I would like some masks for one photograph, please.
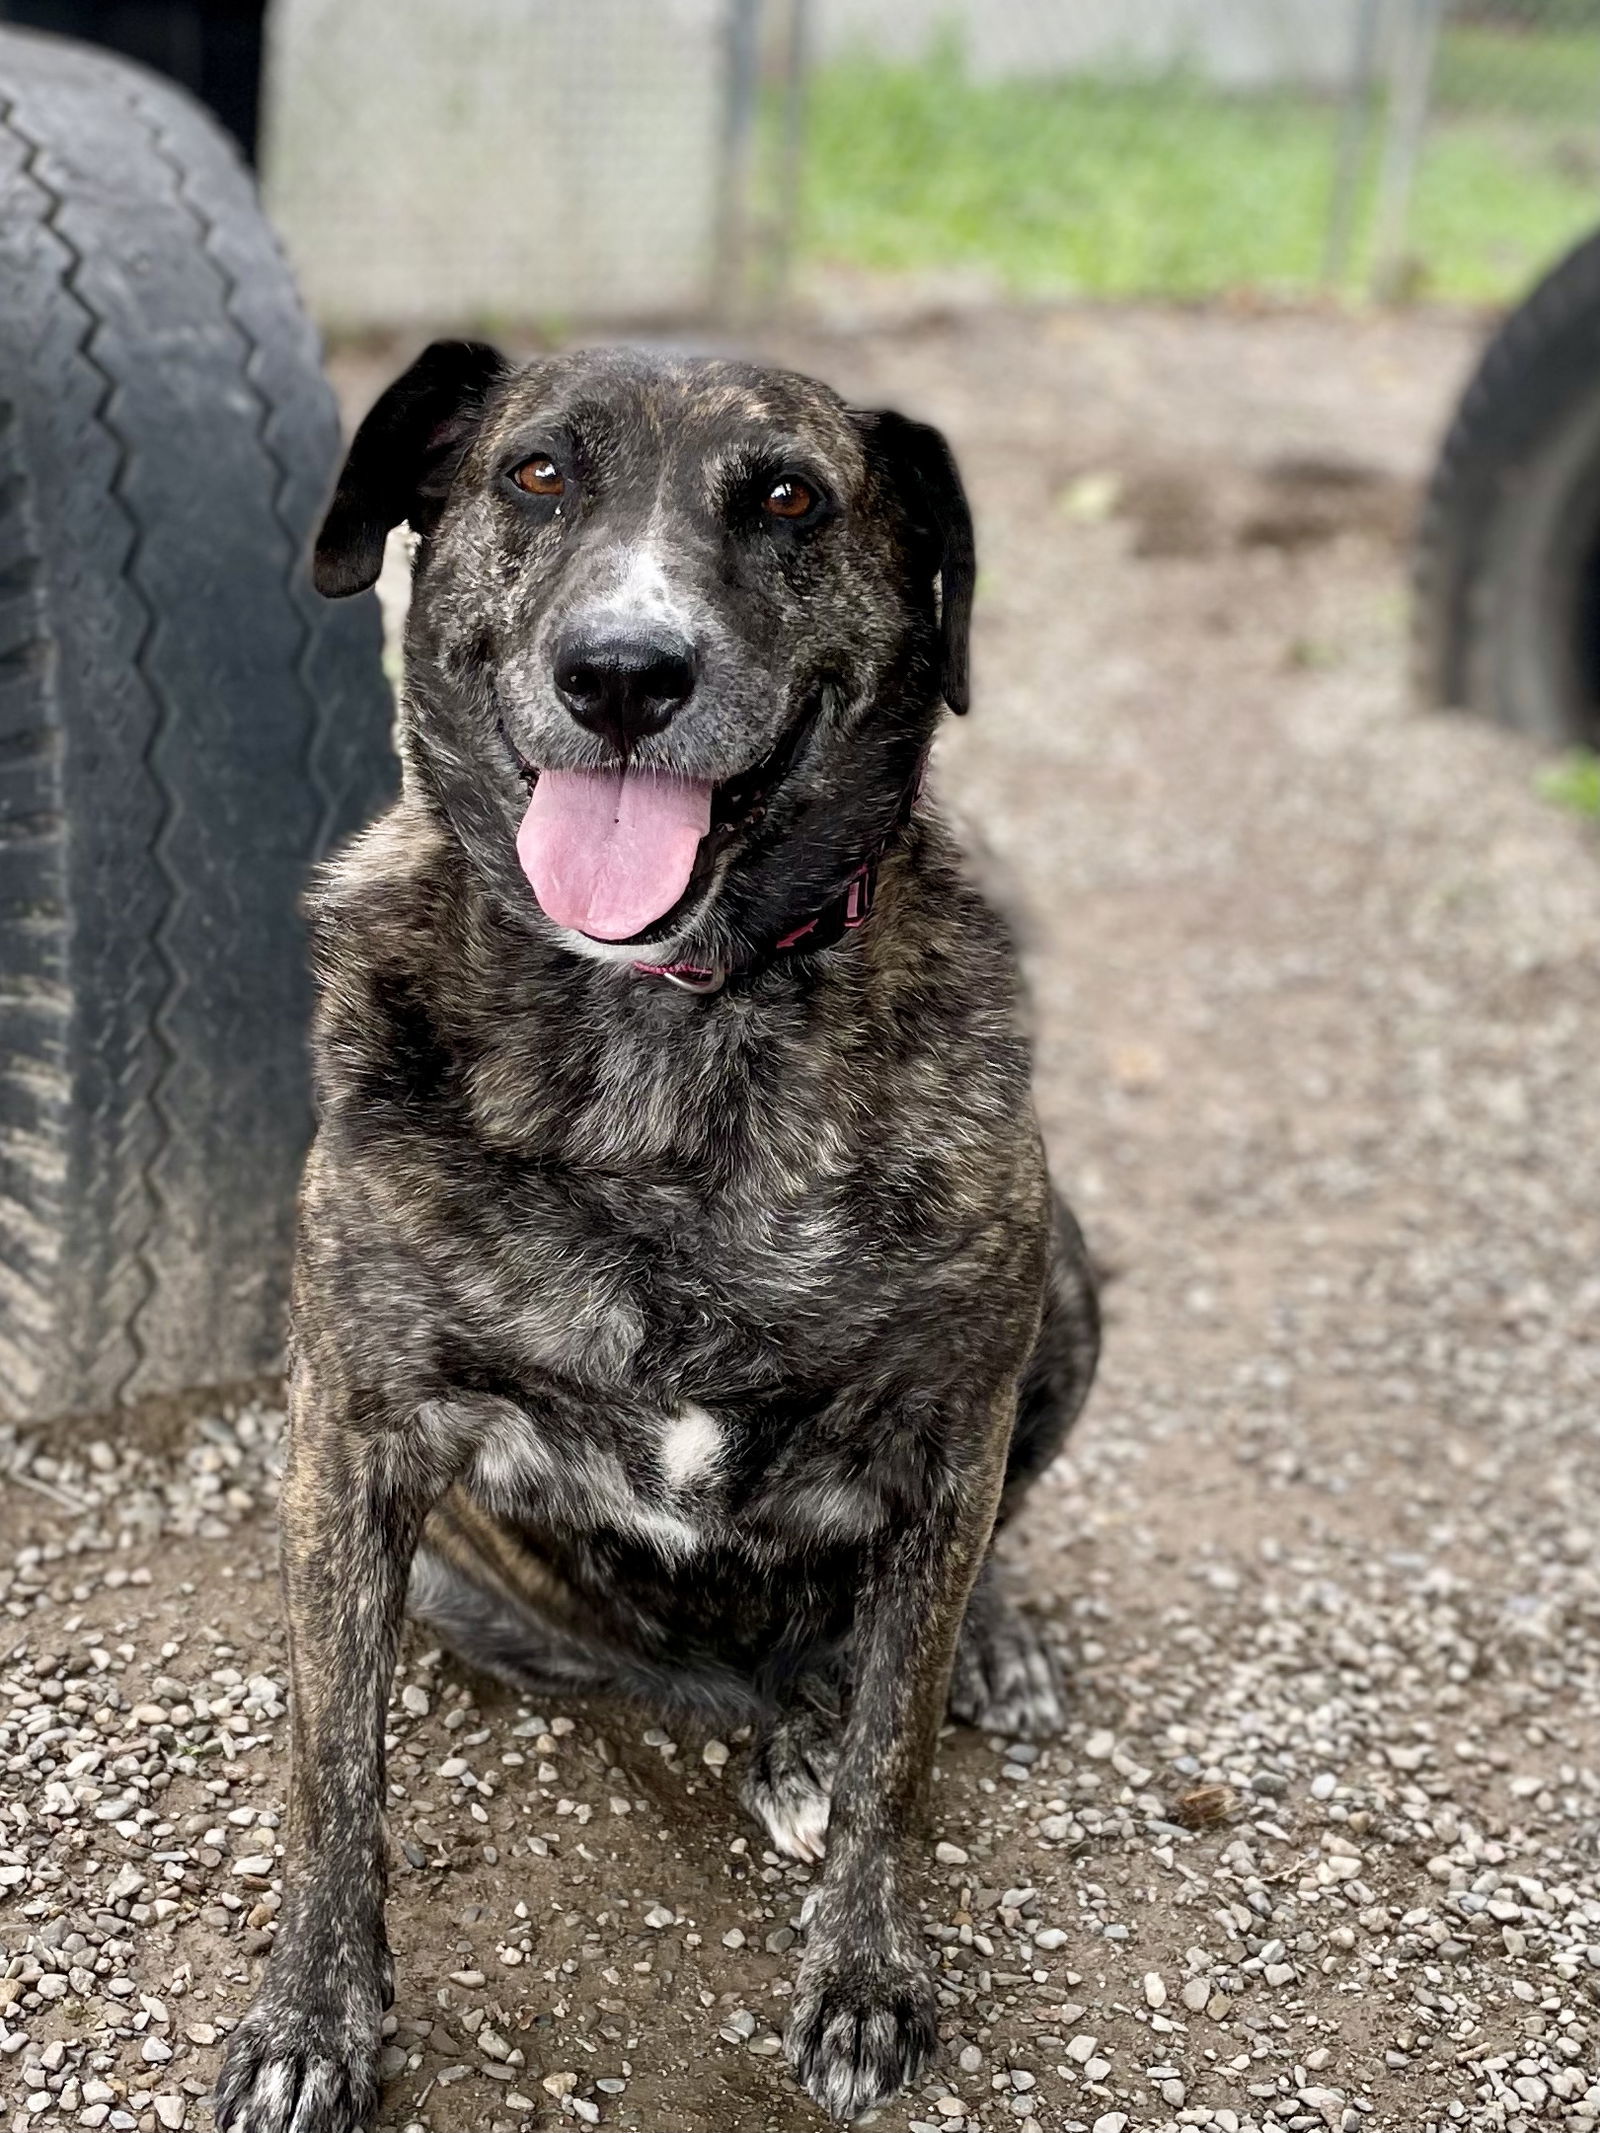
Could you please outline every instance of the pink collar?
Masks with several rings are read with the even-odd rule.
[[[878,868],[882,850],[857,868],[839,894],[813,916],[775,941],[770,947],[734,969],[683,962],[659,965],[637,960],[631,966],[638,975],[661,979],[687,992],[710,995],[720,991],[732,976],[747,977],[788,955],[817,952],[864,925],[873,908]]]
[[[631,967],[639,976],[659,979],[689,993],[709,995],[720,992],[731,979],[750,979],[784,957],[817,953],[864,926],[874,906],[879,867],[891,843],[909,823],[925,786],[930,742],[921,751],[892,824],[868,856],[853,871],[838,893],[816,912],[737,965],[703,965],[687,962],[659,964],[636,960]]]

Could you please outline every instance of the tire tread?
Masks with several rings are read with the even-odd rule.
[[[0,417],[0,963],[26,983],[0,999],[0,1415],[62,1413],[273,1368],[299,1156],[310,1122],[300,1035],[309,995],[292,901],[302,870],[385,799],[394,778],[375,609],[364,601],[339,614],[314,601],[303,553],[333,467],[338,427],[311,330],[232,144],[176,90],[126,62],[30,33],[0,29],[0,304],[25,294],[43,318],[39,353]]]
[[[1468,708],[1503,716],[1506,706],[1473,700],[1474,653],[1491,621],[1492,588],[1487,567],[1494,512],[1521,462],[1590,394],[1600,376],[1600,240],[1598,233],[1571,249],[1502,322],[1479,359],[1445,432],[1419,515],[1412,574],[1412,678],[1414,695],[1426,708]]]

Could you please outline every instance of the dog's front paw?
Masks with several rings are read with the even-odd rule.
[[[214,2101],[216,2124],[226,2133],[364,2133],[378,2106],[382,2007],[386,1996],[381,1976],[340,1989],[325,1984],[305,1986],[302,1990],[276,1989],[270,1977],[258,2001],[237,2027],[229,2042]]]
[[[1039,1627],[1005,1600],[988,1580],[974,1592],[960,1635],[948,1700],[951,1717],[985,1731],[1028,1739],[1049,1738],[1060,1732],[1066,1722],[1065,1693],[1059,1662]]]
[[[922,2075],[937,2048],[937,2018],[933,1984],[927,1969],[913,1962],[861,1953],[833,1955],[816,1952],[820,1958],[803,1963],[785,2039],[787,2059],[810,2096],[834,2120],[846,2123],[885,2103]]]

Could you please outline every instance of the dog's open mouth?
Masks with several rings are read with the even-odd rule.
[[[519,860],[541,908],[555,923],[606,942],[645,942],[662,934],[700,890],[726,849],[758,824],[816,714],[812,703],[791,723],[765,760],[720,783],[622,766],[601,771],[536,769],[519,753],[502,723],[502,734],[531,795],[516,841]]]

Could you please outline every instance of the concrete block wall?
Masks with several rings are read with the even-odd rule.
[[[265,194],[318,322],[335,332],[463,327],[492,332],[499,322],[650,323],[703,313],[711,291],[726,83],[726,0],[275,0],[269,16],[263,154]]]

